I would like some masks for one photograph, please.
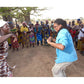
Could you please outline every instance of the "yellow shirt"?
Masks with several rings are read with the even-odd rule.
[[[28,32],[28,28],[27,27],[23,27],[23,25],[20,30],[21,32],[25,32],[23,31]]]
[[[77,26],[80,24],[78,23],[74,24]]]

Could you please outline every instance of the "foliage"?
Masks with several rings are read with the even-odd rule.
[[[13,11],[18,7],[0,7],[0,15],[4,16],[8,16],[9,15],[13,17],[14,15],[12,11]]]
[[[5,15],[5,19],[7,16],[9,18],[8,16],[12,17],[11,18],[15,18],[19,20],[19,21],[22,20],[20,21],[27,20],[27,18],[30,19],[30,15],[40,16],[42,14],[38,14],[40,13],[38,12],[48,9],[46,8],[41,9],[37,7],[0,7],[0,16],[4,17]]]
[[[38,14],[38,16],[42,15],[38,13],[41,11],[46,10],[46,8],[40,9],[37,7],[19,7],[14,11],[15,13],[15,17],[18,19],[22,17],[33,15],[37,16]]]

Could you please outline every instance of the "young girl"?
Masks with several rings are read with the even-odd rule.
[[[30,32],[29,36],[30,40],[30,48],[32,44],[34,48],[35,38],[34,33],[33,24],[31,24],[29,28],[29,32]]]
[[[14,42],[13,43],[14,37],[11,37],[11,43],[13,48],[13,52],[16,48],[18,52],[19,46],[18,40]],[[15,27],[11,30],[14,35],[18,38],[17,28]]]
[[[41,43],[41,45],[43,45],[42,42],[42,36],[41,32],[38,31],[37,34],[37,46],[39,46],[39,40]]]

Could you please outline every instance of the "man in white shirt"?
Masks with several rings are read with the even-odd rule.
[[[84,36],[84,28],[82,23],[80,31],[78,35],[78,49],[79,49],[81,54],[83,54],[83,44],[82,40]]]

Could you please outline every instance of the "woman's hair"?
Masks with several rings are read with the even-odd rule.
[[[65,20],[61,19],[57,19],[53,22],[56,23],[59,25],[61,24],[62,26],[62,28],[66,28],[67,26],[67,24]]]
[[[58,36],[59,31],[62,29],[67,29],[70,34],[69,27],[68,29],[67,24],[65,20],[61,19],[57,19],[53,22],[59,25],[61,24],[62,26],[57,33]]]
[[[57,19],[53,22],[59,25],[63,25],[62,26],[58,32],[62,29],[67,29],[69,32],[69,29],[68,29],[66,21],[62,19]],[[57,34],[58,34],[58,33],[57,32]]]

